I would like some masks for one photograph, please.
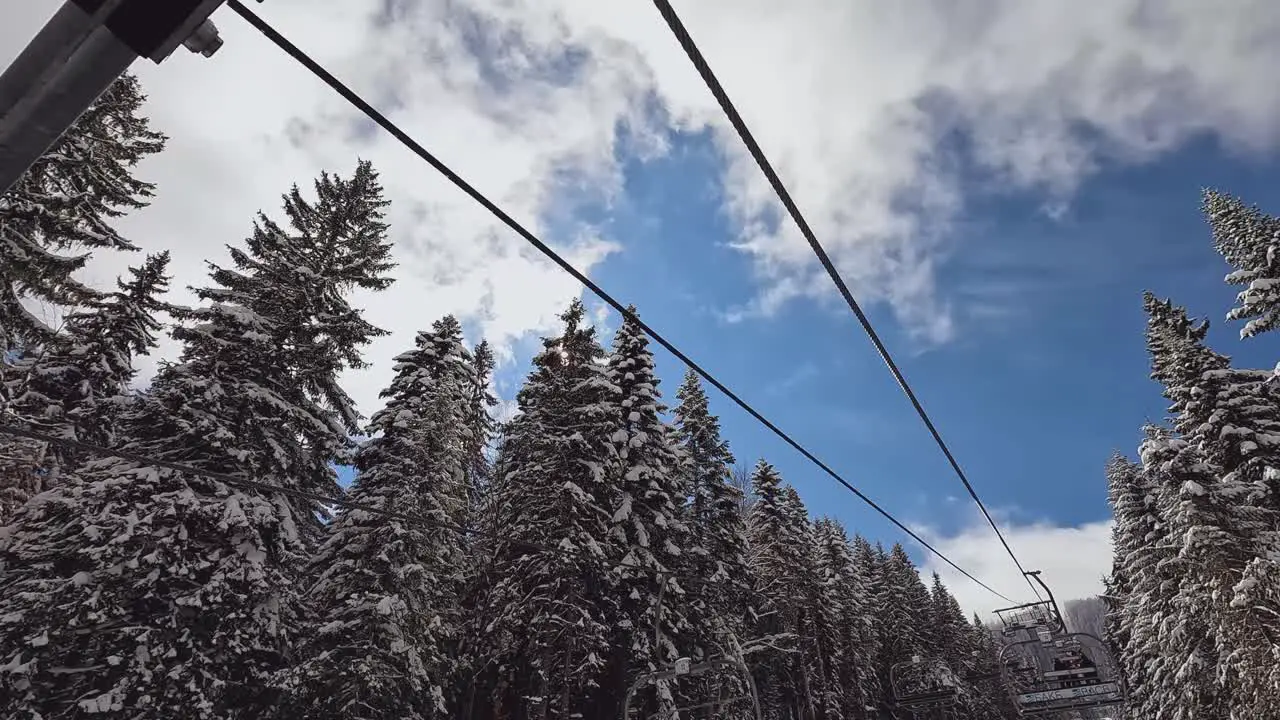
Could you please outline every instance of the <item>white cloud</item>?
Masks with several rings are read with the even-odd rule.
[[[1270,41],[1280,29],[1280,4],[1259,0],[1077,3],[1069,0],[902,0],[898,2],[806,0],[783,4],[764,0],[678,3],[678,10],[820,237],[861,297],[889,301],[907,327],[923,339],[944,340],[955,331],[947,298],[936,286],[935,270],[949,250],[945,232],[978,180],[960,174],[942,139],[956,130],[968,136],[973,163],[984,170],[983,189],[1033,188],[1045,194],[1045,206],[1060,211],[1076,186],[1107,160],[1144,161],[1172,149],[1196,133],[1211,132],[1240,148],[1274,147],[1280,125],[1280,88],[1271,81],[1280,46]],[[487,0],[484,4],[545,36],[605,49],[614,37],[637,49],[652,70],[656,91],[679,128],[712,125],[722,131],[728,209],[742,230],[737,245],[753,257],[765,288],[757,298],[729,314],[730,320],[770,313],[794,298],[834,296],[790,222],[775,223],[779,211],[760,173],[725,127],[712,100],[649,2],[601,3],[590,0],[557,0],[528,4]]]
[[[1003,533],[1026,570],[1039,570],[1062,607],[1070,600],[1095,596],[1102,592],[1102,578],[1110,572],[1112,553],[1110,520],[1083,524],[1078,526],[1060,526],[1048,523],[1018,524],[996,517]],[[950,536],[922,535],[936,548],[982,581],[1018,602],[1035,601],[1030,590],[989,525],[975,510],[971,523],[960,532]],[[977,612],[985,618],[995,609],[1009,604],[985,590],[931,554],[922,566],[922,575],[938,572],[967,613]]]
[[[936,270],[952,251],[946,232],[971,190],[942,139],[954,130],[967,134],[986,188],[1030,187],[1042,190],[1048,207],[1061,207],[1076,186],[1109,157],[1138,162],[1167,151],[1197,132],[1214,132],[1240,148],[1273,148],[1280,125],[1280,87],[1270,80],[1279,59],[1280,4],[1261,0],[1078,3],[1065,0],[899,0],[681,2],[679,10],[761,143],[862,300],[889,302],[907,328],[924,340],[943,341],[955,332],[950,297],[937,286]],[[739,230],[735,245],[752,257],[762,288],[734,317],[768,314],[799,298],[834,297],[788,220],[781,223],[772,195],[652,6],[645,2],[466,0],[274,0],[253,8],[345,79],[535,232],[549,232],[539,218],[582,192],[607,202],[621,190],[617,153],[660,154],[666,131],[715,127],[723,149],[726,208]],[[324,170],[348,171],[358,155],[376,161],[392,199],[400,282],[391,291],[364,301],[373,319],[394,331],[368,353],[375,369],[350,377],[351,392],[369,411],[394,354],[410,343],[413,332],[446,311],[472,317],[502,350],[523,333],[547,328],[578,286],[383,133],[358,121],[339,99],[225,9],[215,17],[227,43],[212,60],[180,51],[161,67],[139,64],[156,125],[172,136],[169,149],[142,169],[160,188],[157,203],[124,224],[145,249],[171,248],[180,286],[203,282],[201,261],[247,234],[253,210],[275,210],[279,192]],[[56,0],[8,3],[0,39],[0,61],[7,61],[55,8]],[[571,226],[550,239],[587,271],[619,248],[587,226]],[[98,281],[107,281],[123,264],[115,259],[95,267]],[[618,146],[625,126],[631,145]]]

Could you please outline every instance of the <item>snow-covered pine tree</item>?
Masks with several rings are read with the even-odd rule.
[[[296,571],[310,550],[299,527],[314,520],[318,507],[270,493],[122,459],[91,461],[24,508],[0,540],[0,585],[12,590],[0,596],[0,648],[4,648],[0,714],[6,717],[60,717],[95,712],[109,718],[233,718],[262,716],[276,702],[272,682],[297,631]],[[324,175],[317,184],[323,201],[309,223],[294,233],[257,232],[246,251],[236,253],[241,271],[212,268],[217,286],[197,291],[210,305],[179,311],[174,336],[185,344],[179,363],[164,366],[147,394],[120,416],[120,434],[124,450],[307,492],[333,494],[337,485],[329,462],[347,441],[347,430],[314,387],[336,387],[336,380],[319,377],[317,367],[341,368],[327,353],[349,357],[373,332],[336,332],[359,315],[346,304],[342,291],[352,286],[377,287],[384,281],[385,227],[380,223],[381,191],[370,168],[363,163],[350,181]],[[296,192],[285,206],[298,208]]]
[[[808,545],[804,536],[799,534],[794,522],[794,508],[789,507],[784,486],[775,468],[761,459],[753,471],[752,486],[757,499],[752,505],[748,519],[749,556],[756,597],[755,635],[766,636],[794,633],[799,623],[799,611],[806,599],[800,575]],[[793,655],[772,652],[755,660],[754,672],[762,703],[768,718],[784,717],[796,712],[805,698],[801,698],[796,667],[799,661]],[[788,644],[795,648],[799,643],[794,640]]]
[[[168,252],[149,256],[141,267],[129,268],[130,281],[117,280],[118,291],[90,299],[86,306],[67,315],[63,331],[46,339],[37,355],[20,357],[3,373],[5,382],[0,394],[7,399],[7,422],[18,423],[28,429],[53,436],[107,446],[115,442],[114,420],[128,399],[128,386],[135,376],[133,358],[150,352],[161,326],[155,315],[166,308],[160,297],[168,288]],[[73,454],[60,447],[5,438],[0,441],[0,525],[4,525],[27,498],[56,483],[62,467],[74,467]]]
[[[117,291],[89,305],[87,310],[73,313],[66,318],[66,334],[74,343],[61,349],[69,355],[67,364],[79,363],[81,368],[77,374],[77,396],[62,401],[77,429],[77,437],[88,442],[110,447],[116,440],[115,419],[133,400],[129,388],[138,374],[134,362],[140,356],[146,356],[155,348],[158,335],[164,327],[158,316],[168,311],[169,305],[162,298],[168,290],[170,278],[167,272],[170,256],[168,251],[147,256],[142,266],[128,268],[130,279],[117,281]]]
[[[1170,484],[1159,493],[1160,507],[1158,511],[1166,525],[1165,534],[1172,546],[1169,553],[1158,560],[1157,576],[1169,583],[1142,606],[1145,613],[1162,608],[1165,613],[1140,619],[1152,624],[1151,628],[1135,627],[1135,658],[1146,656],[1144,691],[1134,698],[1158,719],[1187,720],[1198,717],[1227,717],[1229,706],[1216,678],[1222,666],[1214,631],[1225,604],[1212,597],[1217,578],[1227,567],[1222,558],[1206,557],[1213,553],[1201,539],[1211,537],[1214,542],[1226,540],[1213,521],[1201,515],[1204,493],[1213,483],[1213,469],[1197,457],[1194,449],[1179,437],[1160,439],[1147,439],[1141,450],[1144,462]]]
[[[1164,468],[1174,460],[1184,444],[1166,427],[1147,424],[1139,451],[1141,470],[1135,484],[1143,489],[1142,514],[1128,532],[1140,538],[1140,545],[1130,549],[1125,558],[1116,558],[1125,570],[1126,598],[1115,624],[1125,636],[1117,658],[1128,683],[1128,716],[1134,720],[1166,717],[1175,708],[1164,700],[1178,693],[1177,659],[1164,656],[1162,648],[1163,637],[1173,628],[1166,625],[1185,568],[1177,557],[1183,539],[1175,535],[1160,513],[1175,504],[1170,495],[1179,489]]]
[[[866,591],[855,557],[855,549],[842,525],[836,519],[824,518],[815,523],[815,535],[822,588],[820,644],[826,646],[826,672],[823,716],[827,718],[861,718],[868,704],[874,704],[876,699],[864,696],[865,676],[874,674],[873,657],[869,654],[871,629],[866,621],[867,604]]]
[[[1268,471],[1267,467],[1280,467],[1280,394],[1271,371],[1231,368],[1229,358],[1212,351],[1203,344],[1209,324],[1193,322],[1182,308],[1148,294],[1144,301],[1150,318],[1148,337],[1152,348],[1153,378],[1163,383],[1174,414],[1174,428],[1225,473],[1223,479],[1244,493],[1237,501],[1250,497],[1249,504],[1269,507],[1273,511],[1280,509],[1280,471]]]
[[[503,479],[513,469],[506,441],[506,427],[497,423],[493,459],[490,477],[472,507],[471,526],[477,531],[466,540],[465,580],[461,605],[463,620],[458,658],[459,671],[454,696],[459,699],[455,711],[459,720],[488,719],[495,714],[500,672],[505,675],[507,671],[499,666],[503,653],[511,648],[493,630],[492,625],[503,609],[494,601],[497,579],[498,550],[505,544],[502,523],[512,516],[500,504],[512,496],[503,489]]]
[[[470,459],[468,471],[468,483],[470,494],[470,506],[473,512],[478,512],[481,499],[487,492],[493,472],[488,453],[490,444],[496,431],[496,423],[491,410],[498,402],[489,388],[495,365],[495,358],[488,342],[483,340],[476,345],[473,357],[473,384],[469,389],[470,395],[466,422],[469,434],[468,452]]]
[[[1245,717],[1267,712],[1280,702],[1280,589],[1280,533],[1276,532],[1280,518],[1280,395],[1273,372],[1232,368],[1228,359],[1203,346],[1204,327],[1173,334],[1173,355],[1187,357],[1186,367],[1207,367],[1192,384],[1189,400],[1175,403],[1175,425],[1193,456],[1183,460],[1201,471],[1207,462],[1214,482],[1204,495],[1183,499],[1178,505],[1179,515],[1169,517],[1172,527],[1185,520],[1193,528],[1210,527],[1231,537],[1225,544],[1210,537],[1199,538],[1201,545],[1193,544],[1193,533],[1184,536],[1182,553],[1202,552],[1206,564],[1219,564],[1212,591],[1219,598],[1233,598],[1218,620],[1215,641],[1220,656],[1219,681],[1224,685],[1233,713]],[[1165,318],[1166,327],[1181,328],[1186,322],[1185,311],[1149,300],[1156,319]],[[1175,372],[1170,382],[1179,383],[1181,375]]]
[[[491,411],[498,401],[491,392],[490,387],[495,361],[492,350],[487,341],[480,341],[472,355],[471,385],[468,389],[467,413],[465,423],[467,430],[467,482],[468,498],[465,524],[481,532],[463,538],[467,559],[463,562],[464,578],[459,602],[461,617],[456,661],[455,686],[451,693],[455,700],[452,711],[458,718],[469,718],[475,706],[476,696],[486,685],[488,678],[482,677],[484,628],[489,620],[484,614],[489,587],[488,574],[492,560],[493,540],[489,534],[495,530],[496,513],[488,505],[495,497],[493,483],[496,471],[490,456],[491,445],[498,430],[498,424]]]
[[[970,710],[972,720],[1016,720],[1022,715],[1013,699],[1012,690],[1001,667],[999,642],[991,629],[984,624],[976,612],[967,630],[971,635],[971,644],[974,649],[972,673],[977,701]]]
[[[67,314],[63,329],[44,343],[38,355],[17,358],[4,391],[15,414],[43,430],[97,444],[109,444],[113,436],[108,417],[112,411],[103,405],[118,404],[136,374],[133,358],[150,353],[162,325],[156,316],[167,308],[161,297],[168,289],[167,269],[169,252],[148,256],[142,266],[129,268],[130,280],[117,279],[117,291],[90,299],[83,307]]]
[[[292,368],[293,382],[298,391],[328,411],[333,427],[342,429],[340,448],[324,449],[314,457],[325,458],[325,466],[314,469],[317,478],[325,474],[324,490],[330,495],[342,492],[327,460],[347,456],[354,446],[349,436],[360,433],[362,418],[337,380],[344,370],[367,368],[360,349],[373,339],[387,333],[369,322],[345,298],[354,289],[376,292],[388,288],[394,280],[387,274],[394,268],[384,210],[387,205],[378,174],[369,161],[360,160],[349,180],[324,173],[313,183],[316,200],[305,200],[296,184],[283,198],[283,211],[289,223],[286,229],[261,212],[244,249],[228,247],[235,268],[215,267],[211,275],[219,286],[202,292],[202,299],[216,303],[240,303],[272,322],[280,360]],[[309,501],[292,501],[297,511],[305,541],[316,545],[324,540],[323,520],[329,511]]]
[[[793,591],[802,601],[794,607],[793,625],[788,630],[797,636],[799,653],[791,657],[795,711],[806,717],[817,717],[821,710],[821,699],[838,694],[837,705],[843,701],[843,694],[836,691],[829,692],[825,684],[828,674],[826,669],[834,646],[824,629],[833,613],[824,604],[826,598],[823,593],[814,528],[805,505],[793,486],[785,485],[782,491],[782,502],[787,525],[786,535],[796,549],[792,575]]]
[[[1144,548],[1151,530],[1144,521],[1149,517],[1146,502],[1149,492],[1142,482],[1142,466],[1115,452],[1106,465],[1108,496],[1113,512],[1112,540],[1113,544],[1112,572],[1104,579],[1103,599],[1108,609],[1105,627],[1105,641],[1118,660],[1123,658],[1132,638],[1131,618],[1125,611],[1135,600],[1133,593],[1134,552]],[[1141,664],[1131,668],[1121,660],[1120,669],[1130,687],[1141,683]],[[1131,678],[1129,670],[1135,671]]]
[[[1280,411],[1263,372],[1231,369],[1228,359],[1210,350],[1203,341],[1208,325],[1192,323],[1183,309],[1145,295],[1153,378],[1164,385],[1181,443],[1159,467],[1176,486],[1162,498],[1167,503],[1161,512],[1171,536],[1182,541],[1172,570],[1179,583],[1164,645],[1165,660],[1179,660],[1177,713],[1185,717],[1204,717],[1229,712],[1248,718],[1277,701],[1275,659],[1280,658],[1273,638],[1280,637],[1280,607],[1261,579],[1274,577],[1274,566],[1280,552],[1276,539],[1273,500],[1268,494],[1280,464],[1280,435],[1275,434]]]
[[[613,579],[621,617],[615,635],[615,659],[628,683],[637,673],[668,669],[677,658],[687,632],[685,589],[677,578],[667,577],[665,590],[655,572],[674,572],[682,566],[687,535],[683,509],[688,493],[677,457],[660,414],[663,410],[652,353],[632,307],[616,332],[605,375],[612,392],[613,423],[610,438],[614,460],[609,470],[613,501],[610,534],[622,551]],[[659,683],[655,710],[665,712],[676,706],[672,687]],[[660,628],[661,646],[655,647],[655,630]],[[663,596],[660,615],[657,595],[661,589]],[[625,684],[614,691],[625,694]]]
[[[709,401],[697,374],[689,369],[678,391],[673,436],[679,456],[681,473],[689,498],[683,512],[689,536],[679,573],[702,580],[687,588],[686,615],[689,629],[682,652],[699,661],[731,651],[725,633],[730,633],[740,642],[748,641],[747,624],[752,585],[748,562],[746,528],[741,491],[732,481],[731,474],[735,461],[727,442],[722,438],[719,419],[710,412]],[[740,696],[748,691],[738,677],[711,676],[683,682],[682,687],[690,687],[686,704],[696,704],[723,687],[726,693]],[[746,705],[739,705],[730,712],[743,713]]]
[[[607,593],[606,570],[620,555],[607,531],[614,501],[606,474],[614,459],[609,439],[615,425],[611,388],[604,375],[603,352],[590,325],[584,325],[584,306],[576,300],[564,315],[565,329],[560,337],[547,340],[517,398],[520,414],[508,425],[503,442],[502,472],[492,506],[499,513],[495,523],[500,537],[495,543],[487,613],[493,618],[486,627],[486,665],[493,667],[497,685],[489,691],[492,713],[499,716],[554,718],[605,716],[593,710],[618,699],[602,696],[601,675],[608,657],[617,601]]]
[[[959,707],[967,709],[972,716],[980,716],[989,712],[993,700],[986,687],[970,679],[979,678],[980,649],[973,629],[956,599],[935,571],[930,588],[930,630],[938,655],[955,674],[960,683]]]
[[[290,225],[287,230],[261,212],[244,250],[229,246],[235,268],[215,268],[213,278],[222,288],[209,291],[207,299],[217,303],[253,296],[247,305],[281,327],[280,349],[288,363],[296,368],[295,381],[301,390],[325,403],[349,432],[359,432],[361,419],[348,395],[338,386],[337,377],[342,370],[366,368],[360,349],[372,339],[388,334],[363,318],[361,311],[349,305],[344,294],[348,290],[382,291],[394,282],[387,273],[395,267],[386,238],[388,227],[383,220],[386,205],[378,175],[370,162],[361,160],[349,181],[324,173],[315,182],[316,201],[306,200],[296,184],[284,198],[284,212]],[[263,294],[259,287],[272,281],[280,289],[274,294]]]
[[[876,663],[880,656],[880,641],[878,629],[882,578],[881,560],[883,556],[863,536],[855,534],[852,543],[855,576],[860,587],[858,600],[861,605],[860,619],[855,620],[855,626],[851,631],[859,634],[862,639],[859,652],[865,659],[866,664],[858,679],[858,694],[862,702],[861,713],[853,717],[873,717],[883,695]]]
[[[74,277],[90,258],[89,251],[137,249],[109,225],[113,219],[147,203],[154,187],[133,177],[133,166],[141,159],[162,150],[165,137],[152,131],[139,112],[144,99],[136,78],[127,74],[109,88],[0,200],[0,413],[11,403],[7,393],[25,385],[30,373],[29,360],[49,354],[44,345],[56,334],[53,319],[74,308],[97,301],[101,294]],[[40,443],[5,437],[0,438],[0,523],[43,484],[48,448]],[[28,360],[24,367],[10,367],[15,358]],[[22,412],[27,415],[34,409],[28,405]]]
[[[927,653],[934,646],[927,634],[929,629],[926,623],[931,605],[928,591],[906,551],[900,544],[895,543],[882,562],[881,594],[877,604],[880,612],[878,620],[880,658],[877,664],[886,706],[892,701],[894,689],[889,675],[895,664],[911,661],[914,656],[920,656],[924,660],[933,660]]]
[[[626,569],[634,566],[661,573],[682,569],[687,533],[683,508],[690,490],[659,413],[663,411],[651,352],[640,324],[627,315],[615,336],[606,374],[613,389],[615,428],[610,436],[615,462],[610,474],[615,489],[610,531],[624,552],[615,573],[622,620],[615,648],[620,651],[627,678],[636,673],[664,669],[679,656],[678,648],[686,643],[687,629],[685,590],[677,579],[666,579],[660,618],[657,614],[657,594],[663,581],[650,573]],[[668,687],[658,687],[659,710],[671,707],[674,700]],[[655,631],[660,625],[662,647],[654,647]]]
[[[687,589],[690,596],[687,612],[692,635],[689,646],[695,659],[721,653],[716,632],[721,628],[742,636],[751,589],[745,519],[741,512],[741,491],[730,482],[730,473],[735,461],[728,444],[721,436],[719,419],[710,413],[708,398],[696,373],[689,369],[677,393],[674,436],[682,452],[682,472],[691,497],[688,508],[689,548],[683,566],[683,572],[706,581]]]
[[[137,249],[111,226],[111,221],[131,210],[146,206],[153,193],[153,185],[133,177],[134,166],[141,160],[162,150],[165,140],[140,113],[145,98],[136,77],[127,74],[116,81],[30,169],[0,201],[0,358],[18,348],[39,355],[39,346],[53,335],[55,329],[32,311],[32,303],[56,314],[94,300],[100,294],[74,277],[90,257],[85,251]]]
[[[958,602],[943,583],[939,574],[934,571],[930,588],[930,632],[940,657],[957,672],[961,672],[971,661],[973,648],[973,638],[969,630],[969,625]]]
[[[357,510],[345,511],[334,520],[329,537],[312,561],[310,575],[318,578],[305,595],[312,618],[294,653],[298,664],[286,671],[283,684],[290,694],[282,704],[283,716],[300,718],[413,719],[456,717],[452,695],[464,553],[462,534],[450,530],[467,498],[465,479],[472,448],[465,427],[471,407],[475,370],[455,319],[447,317],[417,336],[414,348],[396,357],[395,377],[382,395],[388,402],[371,420],[368,441],[355,453],[357,476],[348,498],[363,505],[425,518],[432,526]]]
[[[1239,333],[1243,339],[1280,327],[1280,256],[1280,218],[1264,214],[1257,206],[1247,206],[1238,198],[1211,189],[1204,191],[1202,207],[1211,227],[1215,248],[1234,269],[1225,279],[1230,284],[1246,286],[1237,297],[1237,306],[1229,312],[1228,320],[1248,320]]]
[[[1280,500],[1280,396],[1270,371],[1232,368],[1228,359],[1203,345],[1208,323],[1193,324],[1183,309],[1147,294],[1146,307],[1151,319],[1148,334],[1152,347],[1153,377],[1165,385],[1167,397],[1173,402],[1174,429],[1222,473],[1219,484],[1222,492],[1239,492],[1231,497],[1234,502],[1257,508],[1255,514],[1265,527],[1273,519]]]

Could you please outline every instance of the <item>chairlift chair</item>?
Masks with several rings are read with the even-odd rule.
[[[720,657],[703,663],[693,663],[687,658],[679,659],[671,668],[641,675],[629,687],[624,700],[622,720],[635,720],[634,711],[639,708],[634,707],[635,696],[640,689],[666,681],[675,681],[721,672],[716,694],[712,699],[670,709],[667,716],[674,717],[685,712],[709,708],[713,716],[716,711],[738,704],[749,704],[754,720],[762,720],[761,709],[754,679],[744,662],[739,658]],[[729,688],[729,678],[739,679],[745,691]],[[645,716],[645,720],[662,720],[664,713],[656,712]]]
[[[1053,601],[1047,600],[1042,602],[1030,603],[994,610],[1002,625],[1002,633],[1007,637],[1026,631],[1039,636],[1055,634],[1062,631],[1063,625]]]
[[[916,655],[910,661],[897,663],[890,668],[890,680],[896,706],[913,711],[924,708],[952,706],[956,703],[959,693],[958,680],[949,665],[943,660],[936,658],[926,658]]]
[[[1051,643],[1041,643],[1037,638],[1007,645],[1001,651],[1002,666],[1008,671],[1014,699],[1025,716],[1051,715],[1071,710],[1121,705],[1125,702],[1126,692],[1115,661],[1101,640],[1087,633],[1070,633],[1057,638]],[[1027,673],[1027,659],[1033,668]]]
[[[621,720],[633,720],[633,703],[637,692],[643,688],[670,681],[678,683],[680,679],[719,674],[716,697],[710,700],[670,709],[665,714],[669,717],[677,717],[683,712],[708,708],[712,717],[717,711],[736,704],[749,703],[754,720],[762,720],[762,711],[755,681],[745,661],[742,647],[732,632],[724,631],[722,635],[728,647],[724,654],[696,664],[688,658],[680,658],[669,668],[639,675],[630,685],[624,698]],[[668,577],[663,575],[660,582],[654,614],[654,635],[655,647],[662,647],[661,613]],[[664,720],[662,711],[648,715],[646,720]],[[733,679],[737,680],[738,688],[726,687],[734,684]]]

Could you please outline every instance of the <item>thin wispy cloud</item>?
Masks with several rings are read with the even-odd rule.
[[[789,372],[766,385],[765,392],[769,395],[775,397],[784,396],[817,377],[820,371],[818,365],[809,359],[800,362]]]

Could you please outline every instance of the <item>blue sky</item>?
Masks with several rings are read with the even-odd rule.
[[[1280,167],[1264,158],[1234,158],[1206,139],[1142,167],[1109,167],[1084,185],[1064,216],[1054,219],[1043,211],[1043,198],[1025,193],[984,198],[970,206],[959,225],[965,253],[944,267],[939,284],[945,298],[983,287],[1000,302],[991,312],[962,320],[955,342],[927,348],[900,333],[891,314],[874,307],[871,316],[984,500],[1020,520],[1076,525],[1109,517],[1102,467],[1112,449],[1133,454],[1143,421],[1163,417],[1163,400],[1147,376],[1140,294],[1145,288],[1172,298],[1213,321],[1212,343],[1244,365],[1274,365],[1274,338],[1237,341],[1238,327],[1222,321],[1236,290],[1220,282],[1226,267],[1213,249],[1198,207],[1200,187],[1215,186],[1274,207]],[[703,136],[677,138],[673,154],[656,162],[627,162],[626,200],[612,217],[611,228],[627,249],[606,261],[594,276],[611,292],[635,302],[645,318],[840,472],[894,512],[949,533],[970,519],[968,498],[851,314],[834,305],[795,304],[771,319],[727,324],[720,312],[752,295],[750,268],[726,243],[731,240],[715,190],[716,152]],[[853,527],[881,538],[894,533],[845,491],[724,398],[715,404],[740,461],[768,457],[800,491],[813,511],[834,513]],[[659,351],[668,394],[683,370],[677,361]]]

